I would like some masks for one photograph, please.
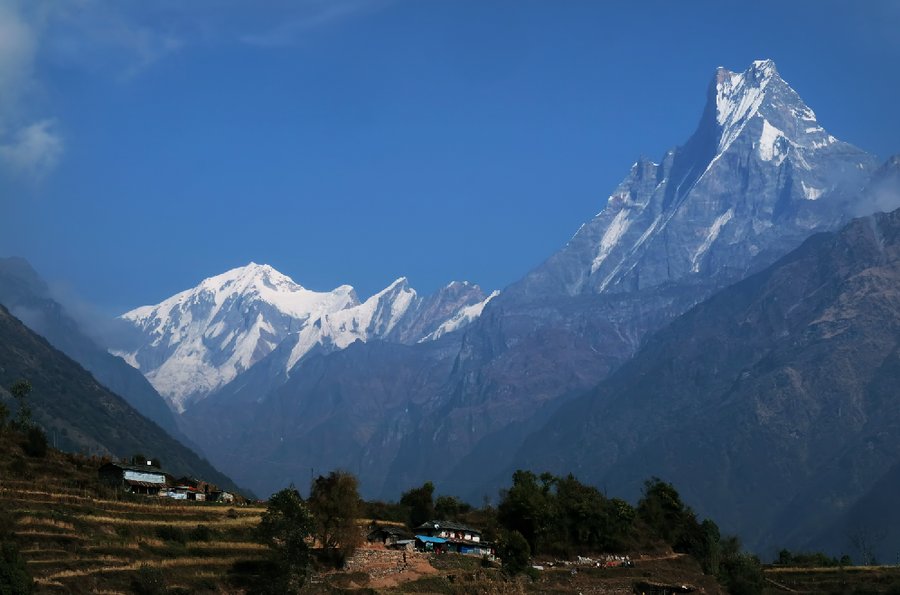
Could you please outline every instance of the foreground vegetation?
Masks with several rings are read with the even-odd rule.
[[[669,483],[653,478],[646,482],[643,496],[636,505],[606,495],[572,477],[517,471],[497,507],[475,508],[451,496],[436,495],[431,482],[405,492],[398,502],[364,502],[359,497],[356,477],[340,471],[315,479],[308,500],[291,487],[276,493],[266,504],[237,506],[128,495],[100,483],[96,472],[104,460],[62,453],[46,445],[46,439],[21,407],[11,421],[8,410],[0,409],[0,593],[266,593],[317,592],[454,593],[675,592],[683,587],[711,593],[725,591],[737,594],[792,592],[851,593],[900,592],[900,569],[848,567],[850,560],[781,551],[775,565],[764,569],[757,558],[741,551],[737,538],[721,536],[713,520],[700,520]],[[405,525],[409,530],[433,518],[478,526],[484,540],[494,544],[502,562],[456,555],[401,554],[368,562],[356,554],[367,528],[376,524]],[[626,560],[636,564],[604,565],[604,559]]]

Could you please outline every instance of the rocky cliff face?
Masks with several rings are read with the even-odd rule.
[[[811,539],[830,526],[846,525],[846,513],[881,481],[891,482],[890,471],[900,460],[900,415],[895,391],[900,375],[900,211],[855,220],[840,232],[816,235],[771,267],[711,297],[653,336],[636,356],[590,394],[565,405],[546,426],[528,439],[515,464],[554,471],[570,471],[598,485],[616,485],[636,496],[642,480],[653,474],[674,482],[687,500],[722,524],[724,530],[739,533],[751,547],[807,547],[811,542],[835,552],[848,551],[847,534]]]

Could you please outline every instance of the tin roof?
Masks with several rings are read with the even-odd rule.
[[[432,520],[424,523],[415,529],[416,531],[429,530],[427,531],[446,529],[452,531],[464,531],[480,535],[481,531],[470,526],[458,522],[437,520]]]
[[[164,484],[158,483],[141,481],[133,480],[124,480],[128,485],[133,486],[149,488],[156,488],[165,487]]]
[[[416,539],[425,543],[431,543],[442,544],[447,542],[447,540],[442,538],[426,536],[424,535],[416,535]]]

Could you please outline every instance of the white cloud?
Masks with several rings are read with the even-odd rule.
[[[53,83],[41,76],[42,68],[49,64],[58,69],[79,71],[126,82],[186,46],[208,43],[242,43],[268,47],[290,45],[299,41],[311,30],[327,27],[380,9],[393,0],[270,0],[263,6],[242,0],[116,0],[0,0],[0,169],[12,174],[40,178],[50,173],[63,155],[65,144],[50,100],[54,95],[45,88]]]
[[[0,0],[0,162],[7,171],[29,177],[40,177],[51,171],[62,153],[63,141],[56,129],[52,119],[35,116],[30,100],[36,92],[35,62],[39,44],[39,24],[22,10],[22,4],[14,0]]]
[[[63,150],[63,141],[61,135],[57,132],[55,122],[51,120],[43,120],[25,126],[16,131],[12,137],[0,144],[0,158],[6,167],[14,172],[32,178],[41,178],[54,168]]]
[[[294,3],[291,11],[284,15],[282,20],[260,33],[239,35],[240,42],[263,47],[275,47],[292,45],[300,39],[304,33],[376,10],[386,4],[389,0],[307,0]]]

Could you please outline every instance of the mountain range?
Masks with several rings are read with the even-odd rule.
[[[156,305],[137,308],[120,317],[134,326],[138,334],[129,337],[137,346],[114,351],[146,376],[178,412],[223,387],[277,350],[280,360],[278,373],[285,376],[304,357],[313,351],[325,353],[345,348],[356,341],[387,340],[407,344],[432,340],[468,324],[496,294],[485,296],[477,285],[454,282],[433,295],[422,298],[410,287],[406,278],[400,278],[362,303],[351,286],[343,285],[329,292],[318,292],[306,289],[270,266],[251,263],[202,281],[197,287],[180,293]]]
[[[870,522],[864,502],[880,502],[878,489],[897,484],[900,447],[890,400],[896,347],[896,244],[900,215],[871,215],[900,205],[900,158],[884,162],[828,133],[770,60],[760,60],[738,73],[720,67],[713,73],[695,133],[655,162],[642,158],[564,246],[514,284],[489,295],[471,283],[453,282],[431,296],[420,297],[403,277],[363,302],[347,284],[327,292],[310,291],[268,265],[249,264],[210,278],[162,302],[128,311],[118,321],[128,329],[106,347],[142,373],[170,408],[180,432],[240,483],[266,495],[290,482],[302,487],[311,474],[341,467],[358,474],[364,496],[388,498],[430,479],[440,491],[478,502],[494,494],[517,466],[577,475],[636,497],[643,479],[655,474],[673,482],[699,512],[723,521],[723,530],[739,532],[751,546],[825,547],[837,553],[849,528]],[[892,548],[900,535],[884,539]]]
[[[719,68],[714,72],[696,131],[684,145],[668,150],[658,163],[639,159],[596,216],[580,227],[568,243],[523,278],[489,299],[472,286],[419,325],[408,324],[409,314],[428,310],[402,279],[361,304],[347,285],[325,293],[310,292],[267,266],[251,265],[214,277],[155,306],[141,307],[122,316],[143,335],[137,347],[115,351],[142,371],[180,413],[181,428],[200,443],[211,458],[263,494],[288,479],[300,483],[311,468],[341,466],[359,472],[366,495],[390,497],[427,479],[468,499],[479,499],[501,482],[521,444],[564,402],[593,388],[638,351],[645,338],[709,296],[775,262],[814,233],[839,228],[875,200],[864,191],[878,168],[876,158],[830,135],[798,94],[784,81],[771,61],[756,61],[742,73]],[[435,341],[424,341],[464,309],[472,312],[463,325]]]

